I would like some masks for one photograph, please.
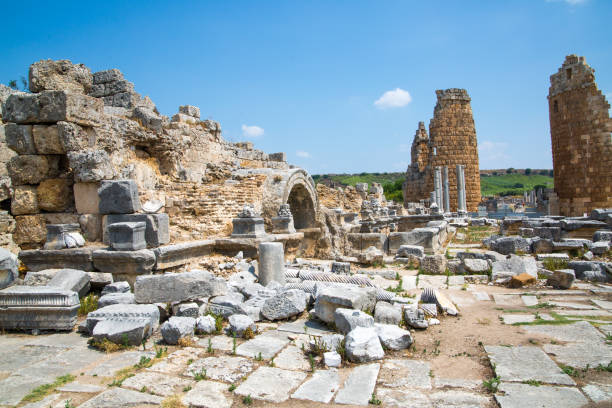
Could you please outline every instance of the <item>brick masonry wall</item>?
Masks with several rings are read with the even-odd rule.
[[[561,215],[574,216],[589,213],[592,209],[612,207],[612,121],[609,115],[610,105],[595,83],[594,71],[586,62],[585,58],[574,55],[568,55],[559,71],[550,77],[551,83],[548,96],[554,175],[555,191],[559,197],[559,210]]]

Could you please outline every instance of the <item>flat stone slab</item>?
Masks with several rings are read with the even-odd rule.
[[[53,394],[49,395],[42,399],[42,400],[24,405],[22,408],[46,408],[53,407],[53,404],[62,401],[54,407],[65,407],[65,402],[60,400],[61,395],[58,392]]]
[[[521,298],[525,306],[534,306],[538,304],[538,299],[536,296],[528,295],[522,295]]]
[[[489,301],[491,300],[489,296],[486,292],[480,291],[475,291],[473,292],[472,292],[475,298],[479,301]]]
[[[145,371],[137,374],[124,380],[121,387],[139,391],[144,390],[149,393],[161,396],[169,396],[181,391],[185,387],[193,383],[194,382],[175,376],[171,376],[159,373]]]
[[[82,393],[95,393],[103,391],[106,388],[91,384],[84,384],[76,382],[72,382],[65,385],[61,387],[57,388],[57,391],[63,392]]]
[[[267,360],[273,357],[284,347],[289,343],[289,339],[285,340],[270,336],[259,336],[254,339],[250,340],[237,347],[236,354],[251,358],[257,357],[261,353],[262,358]]]
[[[285,323],[279,326],[277,330],[288,332],[300,334],[305,334],[318,336],[335,333],[326,326],[318,321],[302,319],[299,319],[292,322]]]
[[[211,338],[211,345],[214,350],[229,351],[233,351],[233,338],[223,335],[213,336],[209,337],[201,338],[197,341],[198,346],[208,348],[208,339]]]
[[[0,382],[0,405],[7,405],[12,406],[18,404],[24,396],[26,396],[33,389],[44,384],[54,381],[44,378],[36,378],[30,375],[25,376],[14,374]]]
[[[607,401],[612,401],[612,385],[608,384],[593,383],[582,387],[582,391],[593,401],[597,403]]]
[[[503,323],[507,325],[511,325],[517,323],[526,323],[535,321],[535,315],[531,314],[503,314],[502,317]]]
[[[183,373],[183,376],[194,377],[195,373],[200,373],[206,369],[206,374],[209,379],[221,381],[229,383],[234,383],[242,378],[253,370],[253,364],[252,360],[243,357],[221,356],[218,357],[212,356],[195,361],[187,367]]]
[[[418,390],[409,389],[387,388],[383,388],[379,387],[377,390],[377,398],[381,400],[384,407],[391,407],[404,408],[408,407],[413,408],[433,408],[433,406],[429,399],[425,394]]]
[[[417,288],[429,288],[438,289],[447,287],[446,280],[447,282],[447,275],[430,275],[420,274],[418,283]]]
[[[535,380],[550,384],[575,385],[575,382],[556,365],[554,361],[549,357],[539,347],[527,347],[519,346],[515,347],[493,346],[485,346],[485,350],[489,356],[492,364],[495,368],[495,373],[500,377],[502,381],[521,382],[531,380]]]
[[[392,359],[384,362],[380,374],[379,383],[385,387],[392,388],[396,388],[400,387],[405,388],[431,389],[430,364],[423,361],[403,359]]]
[[[329,403],[337,390],[338,390],[340,381],[338,373],[336,370],[330,369],[332,370],[317,370],[308,381],[305,382],[290,396],[295,399],[307,400],[324,403]]]
[[[583,304],[571,302],[560,302],[556,301],[554,302],[549,302],[550,304],[555,306],[558,307],[570,309],[585,310],[596,310],[598,309],[594,306]]]
[[[488,402],[487,398],[477,394],[469,392],[452,390],[442,391],[429,394],[429,397],[432,402],[434,407],[449,407],[472,408],[480,408],[485,406]]]
[[[138,363],[142,356],[153,358],[156,354],[153,352],[142,352],[133,351],[129,352],[126,352],[114,355],[109,359],[99,364],[92,369],[86,372],[87,375],[95,375],[101,377],[109,377],[114,375],[117,371],[134,365]]]
[[[150,404],[151,405],[158,405],[162,403],[163,398],[146,393],[114,387],[94,397],[80,405],[79,408],[124,408]]]
[[[525,326],[524,329],[528,332],[536,334],[542,334],[564,342],[576,342],[599,343],[603,342],[604,335],[597,330],[597,329],[587,322],[582,321],[565,325],[545,325]]]
[[[601,364],[607,366],[612,360],[612,346],[604,343],[584,342],[586,343],[572,343],[565,345],[559,345],[545,344],[543,347],[545,352],[554,355],[556,360],[563,364],[579,368],[584,368],[588,365],[590,367],[596,367]]]
[[[224,384],[211,381],[198,381],[195,385],[182,399],[183,403],[190,407],[205,408],[231,408],[233,401],[233,397],[229,396],[227,391],[228,387]]]
[[[506,306],[522,306],[523,304],[521,297],[517,294],[493,294],[493,297],[496,304]]]
[[[482,381],[478,380],[472,380],[457,378],[442,378],[434,377],[434,388],[451,388],[474,389],[478,389],[482,385]]]
[[[595,299],[591,299],[592,302],[599,307],[603,309],[610,310],[612,310],[612,301],[599,300]]]
[[[367,406],[375,387],[380,368],[380,364],[374,363],[375,364],[359,365],[354,368],[344,383],[342,389],[339,390],[335,398],[335,403],[340,404],[349,404]]]
[[[476,301],[473,296],[469,295],[467,292],[463,292],[466,294],[459,294],[455,293],[453,294],[449,294],[449,297],[452,302],[458,306],[468,306],[474,304]]]
[[[249,395],[254,399],[263,400],[269,402],[279,403],[287,400],[291,391],[299,386],[308,374],[297,371],[292,371],[271,367],[261,366],[241,384],[235,390],[235,394],[243,396]]]
[[[506,395],[495,395],[495,398],[501,408],[524,408],[528,407],[549,408],[578,408],[584,406],[589,401],[575,388],[548,386],[544,385],[538,386],[532,386],[525,384],[501,383],[498,390],[504,392]]]
[[[274,360],[275,366],[282,369],[297,370],[309,371],[311,369],[309,360],[306,357],[304,352],[299,348],[295,346],[289,345],[276,356]]]

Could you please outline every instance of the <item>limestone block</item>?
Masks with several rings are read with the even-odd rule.
[[[376,330],[372,327],[367,328],[363,327],[358,327],[347,334],[345,346],[347,358],[351,361],[357,363],[363,363],[378,360],[384,358],[384,352],[378,337]]]
[[[198,318],[199,314],[199,307],[197,303],[193,302],[189,302],[187,303],[182,303],[173,308],[174,315],[181,317],[189,317]]]
[[[507,278],[524,273],[526,273],[537,279],[537,265],[535,259],[532,257],[522,257],[511,254],[510,258],[494,262],[492,265],[492,280],[496,280],[502,278]]]
[[[402,311],[400,307],[394,306],[387,302],[380,301],[376,303],[374,318],[375,323],[389,324],[393,324],[397,325],[401,322],[402,318]]]
[[[98,299],[98,307],[100,308],[116,304],[135,304],[134,294],[130,293],[109,293],[102,296]]]
[[[547,284],[556,288],[563,289],[570,289],[575,279],[575,275],[574,270],[570,269],[563,269],[554,271],[553,272],[552,276],[547,280]]]
[[[599,242],[594,242],[591,247],[591,250],[594,255],[602,256],[608,253],[610,249],[610,242],[608,241],[597,241]]]
[[[409,258],[411,254],[412,255],[420,258],[424,256],[424,248],[423,246],[415,245],[408,245],[404,244],[399,247],[396,254],[396,257]]]
[[[362,310],[373,310],[376,302],[376,288],[340,287],[328,286],[320,290],[317,294],[315,304],[315,313],[319,319],[327,323],[334,323],[334,313],[337,308],[344,308]]]
[[[506,255],[510,254],[514,254],[518,252],[529,252],[529,244],[525,238],[518,236],[508,236],[499,238],[491,242],[491,249],[502,254]]]
[[[124,79],[123,74],[117,69],[111,69],[109,70],[101,71],[93,73],[93,84],[101,84],[114,81],[119,81]]]
[[[88,67],[82,64],[74,64],[68,60],[51,60],[49,59],[36,62],[31,65],[29,71],[29,87],[31,92],[41,92],[47,90],[66,90],[79,93],[87,93],[92,85],[93,77]]]
[[[36,154],[36,150],[32,132],[32,125],[20,125],[13,123],[7,123],[5,126],[5,133],[6,143],[8,147],[17,153],[22,155],[29,154]]]
[[[337,330],[344,334],[348,333],[358,327],[374,327],[374,318],[371,316],[359,310],[341,308],[337,308],[334,312],[334,322]]]
[[[17,279],[19,275],[18,266],[18,261],[17,256],[6,250],[7,249],[0,248],[0,289],[3,289],[13,284],[13,282]]]
[[[462,265],[466,272],[470,274],[480,274],[487,273],[490,268],[489,262],[487,260],[479,259],[473,259],[467,258],[463,260]]]
[[[440,254],[435,255],[430,255],[424,256],[421,260],[421,268],[426,272],[430,274],[436,274],[438,275],[445,274],[446,271],[447,261],[444,255]]]
[[[425,329],[428,327],[428,323],[425,317],[425,314],[423,310],[409,307],[404,308],[404,319],[407,325],[413,328],[418,329]]]
[[[93,271],[92,252],[92,248],[77,248],[75,249],[53,250],[24,250],[19,253],[19,258],[27,267],[31,271],[39,271],[47,269],[58,269],[67,268],[88,271]]]
[[[4,329],[29,330],[35,329],[40,330],[72,330],[77,321],[77,314],[80,304],[77,292],[45,286],[11,286],[0,291],[0,328]]]
[[[47,286],[54,287],[61,289],[70,290],[78,293],[80,298],[84,296],[90,291],[90,279],[88,274],[83,271],[72,269],[60,269],[47,284]]]
[[[382,264],[384,257],[384,253],[380,250],[373,246],[371,246],[364,251],[358,254],[358,259],[359,263],[366,265],[371,265],[377,263]]]
[[[19,215],[35,214],[39,213],[38,201],[35,186],[16,186],[14,189],[13,197],[11,201],[11,212],[14,216]]]
[[[110,244],[113,249],[131,251],[138,250],[146,248],[145,233],[145,222],[119,222],[108,225],[108,232]]]
[[[34,125],[32,129],[32,134],[37,153],[40,154],[65,154],[65,151],[59,135],[58,126],[56,125]]]
[[[309,297],[304,291],[296,289],[292,289],[279,293],[266,300],[261,310],[262,315],[269,320],[279,320],[288,318],[300,314],[306,309],[308,297]]]
[[[71,122],[60,121],[56,124],[58,131],[58,135],[63,151],[68,152],[84,150],[94,146],[97,138],[95,128],[83,127]]]
[[[43,215],[24,215],[15,217],[15,230],[13,235],[13,239],[18,245],[28,243],[41,243],[45,242],[46,236],[46,224]]]
[[[218,296],[211,299],[208,304],[207,310],[227,318],[233,314],[241,314],[248,315],[248,314],[244,301],[244,297],[240,294],[235,292],[231,292],[226,295]]]
[[[135,279],[135,275],[149,274],[155,265],[155,255],[152,251],[145,249],[134,251],[119,251],[97,250],[93,251],[92,257],[95,268],[103,272],[112,273],[115,278],[120,278],[129,282],[133,283]]]
[[[115,173],[111,165],[111,160],[107,152],[103,150],[88,150],[84,151],[70,151],[67,155],[69,164],[73,171],[75,181],[80,182],[96,182],[107,179],[111,179],[114,177]]]
[[[134,119],[140,123],[144,127],[158,132],[162,131],[163,120],[161,116],[154,112],[153,110],[141,107],[134,108],[133,115]]]
[[[327,367],[340,367],[341,363],[341,356],[335,351],[331,351],[329,352],[325,352],[323,356],[324,358],[324,362]]]
[[[612,241],[612,231],[604,230],[598,230],[600,231],[596,231],[593,235],[593,242],[604,241],[608,241],[608,242]]]
[[[154,249],[157,261],[156,266],[156,270],[162,270],[186,264],[190,262],[195,258],[208,255],[210,254],[215,246],[216,242],[215,240],[198,240],[200,241],[195,241],[163,246]]]
[[[274,242],[275,243],[261,243],[258,248],[259,256],[259,281],[262,285],[266,286],[273,281],[283,285],[285,284],[284,249],[283,244]]]
[[[112,336],[109,340],[114,341],[119,338],[118,344],[121,344],[122,340],[119,330],[123,330],[127,329],[126,332],[141,336],[137,345],[141,345],[141,340],[151,335],[158,328],[160,315],[157,306],[153,305],[121,304],[115,304],[101,308],[89,313],[85,322],[85,326],[88,332],[99,339],[104,338],[104,336]],[[97,325],[106,321],[110,322],[102,326],[95,332]],[[128,324],[122,328],[113,329],[114,325],[121,326],[122,322]]]
[[[178,113],[172,116],[172,122],[184,123],[189,124],[196,125],[199,121],[199,119],[191,116],[180,113]]]
[[[125,345],[138,346],[142,344],[143,340],[147,338],[151,323],[144,319],[124,319],[120,318],[115,320],[108,319],[98,322],[93,329],[91,333],[94,339],[100,341],[104,339],[117,344]]]
[[[37,94],[19,93],[21,94],[13,94],[9,96],[4,104],[2,104],[2,116],[4,121],[19,123],[31,123],[40,122],[39,118],[40,116],[40,106]]]
[[[428,250],[435,251],[439,248],[440,242],[439,244],[438,236],[439,230],[436,228],[416,228],[411,231],[407,233],[408,235],[404,237],[404,245],[414,245],[421,246]]]
[[[51,212],[61,212],[70,207],[73,201],[73,195],[70,180],[66,179],[53,178],[42,181],[37,188],[37,193],[38,205],[40,209]]]
[[[122,79],[116,79],[118,80],[109,81],[104,83],[94,84],[89,93],[89,95],[94,97],[99,98],[107,96],[111,96],[122,93],[134,93],[134,84],[126,80]]]
[[[129,293],[130,291],[130,287],[128,283],[124,281],[120,281],[122,282],[112,282],[104,287],[101,293],[102,296],[113,293]]]
[[[75,183],[73,187],[76,209],[79,214],[98,214],[99,208],[99,197],[97,191],[99,187],[99,183]]]
[[[226,294],[228,290],[225,280],[205,271],[190,271],[192,272],[174,273],[159,275],[139,276],[134,286],[134,291],[137,303],[177,302],[207,297],[217,296]]]
[[[196,319],[189,317],[179,317],[173,316],[161,326],[161,333],[164,340],[167,344],[173,345],[178,344],[178,342],[181,338],[192,337],[194,333]]]
[[[76,224],[47,224],[47,230],[46,241],[44,247],[45,250],[59,250],[67,248],[75,248],[82,247],[85,243],[85,239],[80,235],[79,225],[75,223]]]
[[[79,222],[83,235],[86,240],[91,242],[98,241],[102,240],[102,216],[97,214],[84,214],[79,217]]]
[[[528,285],[536,283],[536,278],[535,278],[531,275],[526,273],[522,273],[517,275],[512,276],[509,282],[509,286],[513,288],[519,288]]]
[[[106,226],[115,223],[127,222],[134,223],[139,223],[141,222],[145,224],[144,237],[146,241],[146,245],[150,248],[154,248],[167,243],[170,241],[169,226],[169,216],[165,213],[158,213],[154,214],[109,214],[103,219]],[[106,237],[104,242],[107,242]]]
[[[216,332],[215,319],[209,315],[201,316],[196,319],[196,332],[199,334],[211,334]]]
[[[41,182],[45,179],[53,176],[57,174],[59,161],[58,156],[24,155],[12,157],[7,164],[8,173],[14,185],[37,184]]]
[[[179,106],[179,112],[183,114],[191,116],[195,118],[200,118],[200,110],[198,107],[190,105],[186,105],[182,106]]]
[[[229,329],[230,333],[234,334],[239,337],[243,337],[244,334],[247,329],[250,329],[253,334],[257,332],[257,328],[253,320],[249,316],[242,314],[235,314],[228,317],[229,325],[230,325]]]
[[[257,217],[251,218],[235,218],[232,220],[233,228],[231,236],[233,237],[250,238],[255,238],[260,237],[266,235],[264,222],[263,218]]]
[[[337,274],[341,274],[350,275],[350,263],[348,262],[332,262],[331,268],[331,272]]]
[[[375,323],[374,327],[381,343],[386,349],[395,350],[400,350],[409,348],[412,345],[413,341],[412,337],[409,331],[401,328],[396,325],[382,324]]]
[[[140,201],[138,197],[138,188],[134,180],[105,180],[101,182],[98,192],[100,201],[99,206],[99,212],[102,214],[123,214],[134,213],[140,209]]]

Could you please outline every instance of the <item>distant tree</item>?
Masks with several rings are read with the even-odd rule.
[[[366,176],[367,176],[368,173],[367,172],[363,172],[358,175],[363,177]]]
[[[8,82],[8,86],[13,89],[16,90],[18,89],[17,85],[17,81],[15,80],[11,80]]]
[[[550,177],[554,177],[554,173],[553,170],[549,170],[548,174]]]
[[[514,172],[514,168],[508,168],[506,171],[507,174],[512,174]]]
[[[27,90],[28,92],[29,86],[28,88],[28,83],[27,79],[23,76],[22,75],[20,79],[22,86],[22,91],[26,92]]]
[[[515,188],[524,188],[524,185],[521,183],[516,183],[512,186]]]
[[[533,171],[529,168],[526,168],[525,171],[525,175],[530,175],[532,172]]]
[[[494,171],[492,173],[493,176],[497,176],[498,174],[498,172]]]

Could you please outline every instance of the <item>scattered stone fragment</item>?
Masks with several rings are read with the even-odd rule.
[[[103,296],[110,293],[125,293],[130,292],[130,288],[129,283],[124,281],[119,281],[121,282],[117,282],[111,283],[105,286],[102,291],[101,294]]]
[[[337,308],[334,313],[334,320],[336,328],[338,331],[345,334],[358,327],[374,327],[374,318],[371,316],[361,311],[352,309]]]
[[[109,293],[102,296],[98,299],[98,308],[102,308],[110,305],[119,304],[135,304],[134,294],[130,293]]]
[[[387,302],[381,301],[376,303],[374,318],[376,323],[387,324],[400,324],[402,317],[402,312],[401,307],[394,306]]]
[[[339,307],[360,310],[374,310],[376,302],[376,292],[375,288],[360,288],[349,286],[344,287],[328,286],[317,292],[315,304],[315,313],[319,319],[327,323],[334,323],[334,310]]]
[[[176,345],[182,337],[183,338],[194,336],[195,319],[191,317],[177,317],[173,316],[161,326],[161,333],[164,340],[167,344]]]
[[[235,333],[235,335],[242,338],[249,329],[252,334],[256,334],[257,328],[254,322],[249,316],[241,314],[235,314],[228,317],[229,324],[229,329],[230,333]]]
[[[269,320],[276,320],[285,319],[303,312],[306,308],[308,295],[304,291],[296,289],[292,289],[279,293],[272,297],[266,300],[261,310],[262,315]]]
[[[381,343],[381,345],[387,349],[395,350],[408,349],[413,342],[410,332],[401,328],[396,325],[380,324],[376,323],[374,327]]]
[[[404,309],[404,318],[407,325],[416,329],[425,329],[429,326],[426,320],[424,311],[420,309],[415,309],[408,307]]]
[[[17,256],[6,250],[7,249],[0,248],[0,289],[6,288],[12,284],[17,278],[19,274],[18,271],[18,261]]]
[[[345,346],[347,358],[352,362],[363,363],[382,359],[384,356],[384,352],[377,333],[373,327],[357,327],[347,334],[345,341]]]
[[[199,334],[211,334],[216,332],[216,323],[214,318],[209,315],[201,316],[196,319],[196,326],[195,331]]]
[[[178,302],[206,297],[223,295],[227,293],[227,285],[224,279],[216,277],[211,272],[201,271],[190,271],[192,272],[172,273],[161,275],[153,275],[139,276],[134,286],[134,292],[137,303]]]
[[[575,278],[575,272],[571,269],[561,269],[553,272],[553,274],[547,281],[547,285],[552,286],[559,289],[567,289],[571,288],[571,287],[574,282]]]
[[[58,271],[47,284],[49,286],[74,291],[78,293],[80,298],[88,293],[90,289],[90,280],[89,275],[82,271],[73,269],[63,269]]]
[[[179,304],[176,310],[176,316],[183,317],[187,317],[198,318],[200,313],[200,309],[197,303],[193,302],[188,302],[190,303],[185,303]]]
[[[341,358],[340,354],[335,351],[328,351],[330,352],[325,352],[323,356],[324,358],[324,362],[327,367],[340,367],[342,361]]]
[[[527,273],[523,273],[518,275],[512,276],[509,282],[509,287],[514,288],[518,288],[536,283],[536,278],[535,278],[531,275]]]

